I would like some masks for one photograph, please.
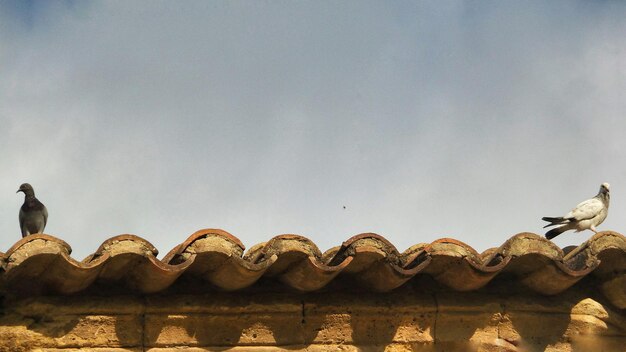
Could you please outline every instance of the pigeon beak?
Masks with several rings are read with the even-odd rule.
[[[17,190],[16,193],[22,192],[22,190]]]

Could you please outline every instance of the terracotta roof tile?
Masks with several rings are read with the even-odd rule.
[[[370,233],[357,235],[323,253],[308,238],[296,235],[281,235],[254,246],[247,251],[239,239],[223,230],[207,229],[198,231],[173,249],[162,260],[157,259],[158,251],[149,241],[133,235],[120,235],[106,240],[94,253],[80,262],[72,258],[70,245],[50,235],[32,235],[20,240],[5,253],[0,253],[0,290],[6,293],[52,294],[72,294],[98,285],[120,287],[145,294],[162,291],[173,285],[181,276],[208,283],[222,290],[239,290],[251,286],[260,278],[271,278],[300,291],[312,291],[324,288],[334,281],[353,280],[370,289],[383,292],[393,290],[418,275],[428,275],[438,282],[457,291],[478,290],[499,275],[512,277],[516,281],[539,293],[550,295],[562,292],[587,276],[594,277],[593,281],[611,302],[620,308],[626,308],[626,239],[623,235],[610,231],[598,233],[579,246],[562,249],[540,236],[532,233],[521,233],[512,237],[497,248],[492,248],[480,253],[461,241],[447,238],[413,246],[401,253],[384,237]]]

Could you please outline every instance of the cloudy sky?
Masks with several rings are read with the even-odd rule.
[[[21,183],[30,182],[50,212],[46,233],[67,240],[80,260],[111,236],[130,232],[149,240],[164,254],[199,228],[222,228],[240,238],[249,247],[279,234],[294,233],[310,237],[323,251],[360,232],[374,232],[385,236],[399,248],[452,236],[482,250],[502,244],[508,237],[523,231],[543,233],[541,217],[563,215],[580,201],[595,195],[601,182],[611,182],[612,202],[609,218],[599,228],[626,231],[626,2],[600,1],[501,2],[231,1],[141,2],[117,1],[0,1],[0,251],[5,251],[20,238],[17,216],[24,195],[15,193]],[[554,240],[560,246],[579,244],[592,235],[568,232]]]

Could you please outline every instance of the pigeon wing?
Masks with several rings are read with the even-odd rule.
[[[48,213],[47,209],[42,203],[43,208],[42,210],[43,220],[43,224],[42,233],[47,223]]]
[[[19,215],[19,220],[20,228],[21,230],[24,226],[25,219],[25,215],[24,210],[20,208]]]
[[[570,219],[574,219],[578,221],[592,218],[599,214],[604,207],[602,201],[596,198],[594,198],[584,201],[579,204],[571,211],[564,217]]]

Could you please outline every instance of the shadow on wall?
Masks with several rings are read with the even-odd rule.
[[[536,312],[508,312],[503,325],[508,328],[501,329],[501,337],[516,346],[523,351],[544,351],[549,346],[557,346],[561,343],[567,343],[564,337],[571,323],[571,318],[570,314],[558,313],[546,313],[538,315]]]
[[[152,347],[193,346],[229,349],[237,345],[250,346],[258,345],[279,346],[286,348],[311,344],[320,328],[303,324],[299,317],[286,314],[269,314],[265,315],[247,314],[231,314],[209,315],[202,314],[192,315],[158,315],[146,315],[145,334],[145,347]]]

